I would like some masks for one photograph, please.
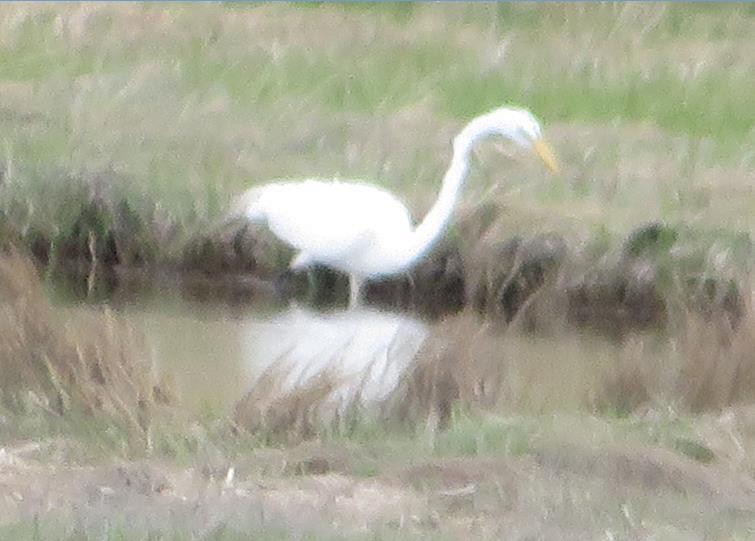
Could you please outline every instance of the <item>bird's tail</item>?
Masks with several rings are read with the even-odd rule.
[[[222,230],[238,225],[239,222],[261,222],[265,220],[265,216],[260,201],[263,188],[253,188],[244,192],[234,199],[228,211],[213,225],[213,229]]]

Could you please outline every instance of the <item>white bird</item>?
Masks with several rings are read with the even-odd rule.
[[[499,136],[510,139],[522,147],[534,149],[550,170],[557,174],[558,167],[553,154],[543,139],[540,124],[529,111],[517,108],[502,107],[480,116],[469,122],[454,139],[451,163],[444,176],[438,198],[423,220],[415,228],[406,206],[392,194],[378,186],[334,180],[310,179],[299,181],[280,181],[250,189],[238,198],[230,217],[242,216],[253,223],[264,223],[280,239],[298,251],[290,263],[291,270],[300,270],[319,263],[350,275],[350,307],[358,306],[364,280],[397,274],[409,269],[424,257],[439,239],[447,226],[469,168],[470,154],[477,143],[490,136]]]

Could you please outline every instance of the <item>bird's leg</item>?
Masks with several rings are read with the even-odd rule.
[[[315,268],[310,266],[306,268],[307,284],[307,305],[313,305],[317,300],[317,276],[316,278]]]
[[[361,302],[362,291],[364,282],[363,278],[352,273],[349,278],[350,280],[350,288],[349,309],[355,309]]]
[[[409,297],[412,309],[416,309],[417,299],[416,283],[413,277],[411,272],[407,272],[405,275],[407,279],[408,283],[409,293]],[[398,305],[400,303],[400,299],[398,299],[396,304]]]

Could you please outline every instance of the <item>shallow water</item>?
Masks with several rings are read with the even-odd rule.
[[[178,287],[162,286],[115,296],[95,305],[106,306],[121,315],[144,336],[147,348],[161,375],[169,378],[183,405],[196,412],[211,411],[229,411],[267,367],[277,362],[293,368],[286,384],[290,388],[332,366],[344,374],[352,374],[371,366],[373,388],[379,391],[399,378],[398,366],[405,366],[414,356],[427,332],[426,324],[410,316],[369,309],[351,311],[301,308],[292,303],[281,303],[270,297],[211,295],[196,296]],[[53,288],[53,297],[63,310],[87,310],[93,303],[83,303],[63,288]]]
[[[245,352],[244,343],[276,333],[276,329],[266,323],[266,318],[274,313],[275,307],[265,304],[250,304],[233,307],[224,302],[197,301],[188,299],[175,292],[163,292],[146,298],[137,298],[115,308],[136,328],[143,332],[150,352],[161,374],[172,380],[182,404],[195,411],[210,410],[228,410],[243,394],[249,383],[247,376],[252,363]]]
[[[160,372],[171,379],[182,404],[194,411],[229,411],[267,367],[276,362],[292,367],[286,386],[292,387],[334,366],[343,374],[362,373],[375,399],[380,397],[397,382],[427,337],[441,332],[435,324],[421,321],[410,314],[393,313],[369,308],[352,312],[335,309],[328,311],[298,308],[263,298],[247,302],[241,293],[230,303],[228,296],[203,295],[200,300],[179,288],[162,287],[111,299],[106,304],[122,315],[145,336],[147,346]],[[622,345],[606,338],[575,331],[556,337],[515,334],[500,342],[490,341],[490,347],[480,349],[481,354],[498,356],[506,365],[504,404],[515,410],[542,411],[582,409],[601,386],[601,375],[612,369],[621,355]],[[58,304],[82,307],[58,291]],[[449,340],[464,340],[466,336],[450,334]],[[469,342],[470,349],[479,346],[473,340]]]
[[[144,333],[149,348],[160,370],[172,378],[183,403],[193,410],[212,409],[229,410],[266,368],[282,360],[295,367],[288,382],[289,387],[328,368],[334,359],[341,373],[357,372],[367,363],[376,363],[382,367],[373,379],[383,381],[388,377],[394,381],[398,378],[395,361],[401,358],[402,366],[413,357],[426,333],[425,325],[409,317],[370,311],[321,313],[302,309],[252,305],[232,309],[223,304],[190,302],[174,297],[168,302],[164,299],[130,304],[118,310],[136,327]],[[393,373],[378,363],[392,361]]]

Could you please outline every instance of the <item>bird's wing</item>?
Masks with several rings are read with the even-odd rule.
[[[384,190],[367,185],[309,180],[311,181],[277,183],[266,186],[257,204],[263,207],[268,226],[277,237],[321,262],[336,261],[349,254],[367,247],[377,236],[386,232],[408,232],[411,228],[411,221],[407,210],[396,198]]]

